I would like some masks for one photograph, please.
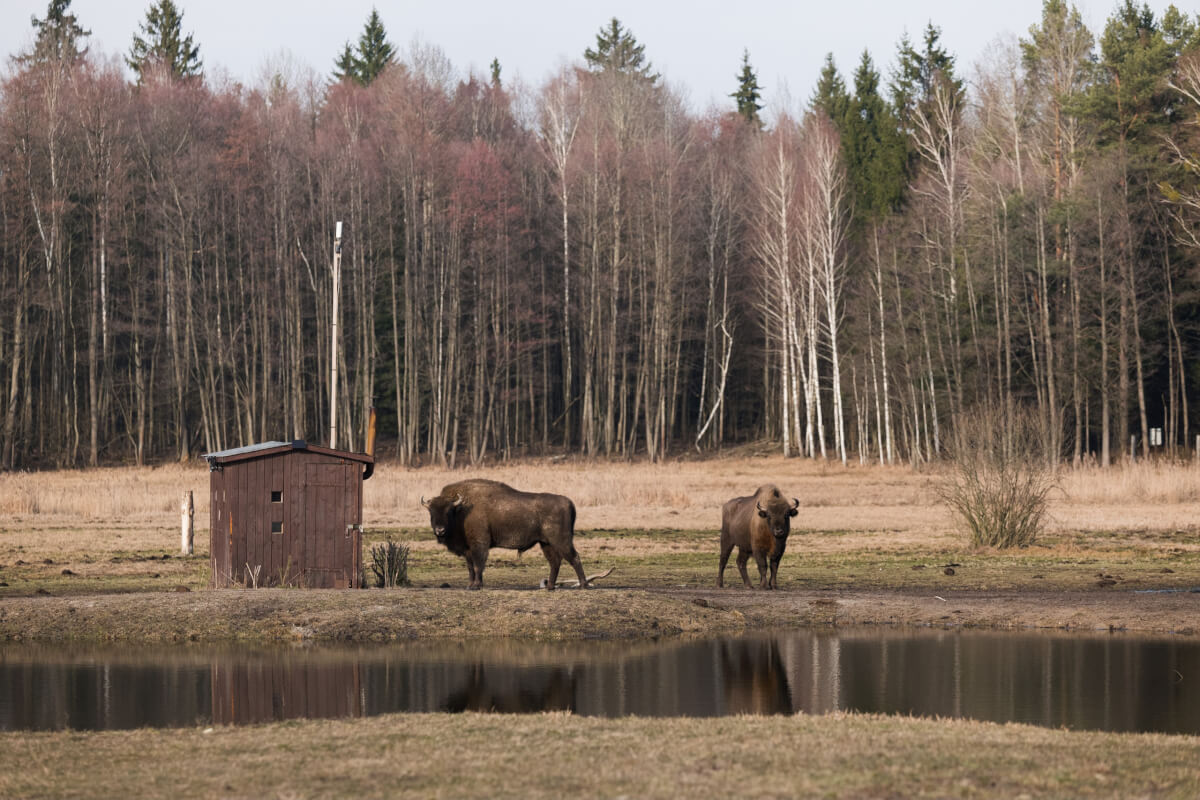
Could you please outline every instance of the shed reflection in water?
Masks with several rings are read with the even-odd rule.
[[[302,717],[349,717],[401,711],[440,712],[478,711],[519,712],[566,710],[585,715],[702,716],[737,714],[824,713],[837,710],[975,718],[1087,729],[1200,733],[1200,645],[1186,640],[1150,640],[1119,636],[1079,636],[859,629],[851,631],[796,631],[739,638],[694,641],[544,644],[523,642],[414,643],[369,647],[239,648],[69,649],[9,645],[0,648],[0,729],[94,729],[191,725],[200,723],[241,724]]]

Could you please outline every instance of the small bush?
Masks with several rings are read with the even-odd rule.
[[[972,545],[1002,548],[1025,547],[1033,544],[1043,527],[1047,513],[1049,493],[1055,484],[1044,448],[1045,438],[1037,418],[1024,411],[1007,420],[999,413],[983,410],[962,415],[955,426],[955,443],[951,451],[952,463],[948,476],[939,487],[940,498],[965,525]]]
[[[389,536],[386,542],[371,547],[371,569],[374,574],[376,588],[388,588],[411,585],[407,574],[409,550],[408,545],[395,543]]]

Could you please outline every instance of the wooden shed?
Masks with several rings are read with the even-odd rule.
[[[210,555],[213,587],[289,585],[316,588],[358,588],[362,564],[362,483],[373,473],[374,455],[341,451],[299,442],[272,441],[203,455],[210,467]]]

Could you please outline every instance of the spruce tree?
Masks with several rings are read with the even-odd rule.
[[[336,81],[351,79],[363,86],[369,85],[393,63],[395,58],[395,48],[387,39],[386,31],[377,10],[373,8],[355,48],[347,41],[341,54],[335,61],[335,69],[333,76]]]
[[[911,129],[911,120],[917,109],[925,105],[934,92],[938,82],[944,81],[954,94],[956,105],[960,105],[966,94],[963,82],[954,75],[954,57],[939,45],[941,30],[929,22],[924,33],[924,47],[922,51],[916,51],[906,33],[901,40],[898,56],[898,65],[891,84],[893,106],[903,128],[907,130]]]
[[[900,131],[904,138],[908,175],[914,174],[918,157],[910,138],[914,130],[918,112],[931,117],[933,100],[938,92],[948,92],[952,114],[956,119],[965,103],[965,89],[963,81],[956,76],[954,70],[954,57],[939,45],[941,30],[929,22],[924,33],[924,48],[920,51],[915,49],[907,35],[902,37],[898,55],[898,64],[891,83],[892,104]]]
[[[153,64],[165,64],[173,77],[180,78],[199,76],[202,68],[198,45],[194,44],[192,35],[182,36],[182,13],[171,0],[159,0],[148,8],[145,21],[140,24],[141,35],[135,34],[127,63],[141,82],[145,68]]]
[[[761,98],[761,88],[758,84],[757,79],[749,60],[748,49],[744,49],[741,71],[738,76],[739,86],[738,90],[730,95],[737,101],[737,113],[754,126],[761,129],[763,124],[759,114],[763,106],[758,102]]]
[[[497,58],[493,58],[490,66],[491,82],[493,87],[497,89],[501,88],[501,65]]]
[[[334,80],[339,82],[348,78],[350,79],[357,80],[357,74],[354,53],[349,41],[347,41],[341,54],[335,61],[335,69],[333,74]]]
[[[880,93],[880,77],[868,52],[864,51],[859,65],[854,74],[854,93],[849,101],[842,138],[848,173],[853,192],[856,219],[877,220],[899,209],[907,185],[906,164],[906,144],[893,109]]]
[[[80,40],[90,36],[90,31],[84,29],[78,24],[77,17],[69,11],[71,0],[50,0],[45,18],[39,19],[35,16],[31,17],[32,27],[37,31],[32,53],[17,56],[17,62],[66,60],[73,61],[86,53],[86,48],[80,48]]]
[[[377,10],[373,8],[359,41],[356,61],[358,80],[364,85],[369,85],[393,62],[395,51],[393,45],[387,41],[386,32]]]
[[[842,132],[845,128],[845,119],[850,99],[843,80],[838,71],[831,53],[827,53],[825,57],[814,94],[810,101],[810,107],[824,111],[838,130]]]
[[[651,65],[645,58],[644,45],[638,43],[632,32],[622,26],[618,19],[613,17],[607,27],[601,29],[597,36],[597,45],[595,49],[589,48],[585,52],[585,59],[592,72],[615,72],[632,75],[652,83],[656,82],[659,76],[651,71]]]

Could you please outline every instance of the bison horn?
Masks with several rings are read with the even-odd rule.
[[[456,494],[453,504],[455,507],[463,505],[465,501],[463,497],[460,492],[459,494]]]
[[[798,498],[793,498],[793,503],[792,501],[791,508],[796,510],[799,506],[800,502]]]
[[[762,508],[761,503],[760,501],[756,501],[756,507],[759,512],[765,512],[765,509]]]
[[[428,508],[430,504],[429,501],[426,501],[422,494],[420,499],[421,505],[427,508]]]

